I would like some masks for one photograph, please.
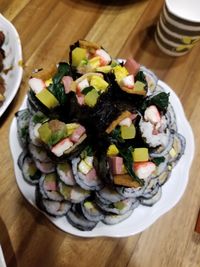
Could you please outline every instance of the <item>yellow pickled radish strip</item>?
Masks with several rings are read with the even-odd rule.
[[[144,162],[149,160],[149,156],[148,149],[146,148],[135,148],[133,152],[132,153],[133,161],[136,162]]]

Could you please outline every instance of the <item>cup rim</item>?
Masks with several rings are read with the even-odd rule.
[[[193,22],[200,23],[200,18],[198,19],[194,19],[190,17],[191,18],[183,16],[174,11],[171,7],[169,1],[171,0],[165,0],[165,3],[169,11],[175,16],[179,18],[189,22]]]

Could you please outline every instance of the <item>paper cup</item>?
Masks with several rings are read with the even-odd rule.
[[[155,39],[157,44],[162,51],[169,55],[174,56],[180,56],[184,55],[190,51],[191,49],[200,38],[200,0],[166,0],[156,28],[155,35]]]

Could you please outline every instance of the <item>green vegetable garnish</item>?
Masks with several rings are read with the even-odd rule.
[[[132,154],[133,148],[131,147],[125,148],[127,147],[122,147],[124,148],[118,148],[119,152],[119,154],[123,157],[123,161],[127,171],[128,171],[129,175],[142,186],[144,185],[144,181],[143,179],[139,179],[135,173],[134,174],[133,165],[133,161]]]

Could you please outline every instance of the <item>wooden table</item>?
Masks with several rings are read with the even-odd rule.
[[[173,58],[162,53],[155,44],[153,36],[154,27],[163,4],[162,0],[103,1],[53,0],[44,1],[40,0],[0,0],[0,9],[3,15],[13,23],[19,32],[23,48],[24,68],[23,80],[18,93],[14,100],[0,121],[1,150],[0,157],[0,239],[8,266],[29,267],[63,267],[87,266],[154,267],[195,267],[200,266],[200,235],[194,232],[195,223],[200,205],[200,129],[199,125],[200,119],[200,48],[198,44],[188,55],[178,58]],[[26,202],[19,191],[15,181],[15,177],[8,139],[10,125],[15,113],[19,108],[27,91],[27,78],[30,74],[29,70],[41,67],[45,68],[60,61],[67,58],[69,45],[81,38],[95,41],[103,45],[110,53],[114,57],[124,58],[131,57],[150,68],[162,79],[174,89],[180,98],[195,135],[196,151],[187,188],[181,200],[172,210],[160,218],[150,227],[140,234],[126,238],[91,238],[87,239],[76,237],[58,230],[43,216]]]

